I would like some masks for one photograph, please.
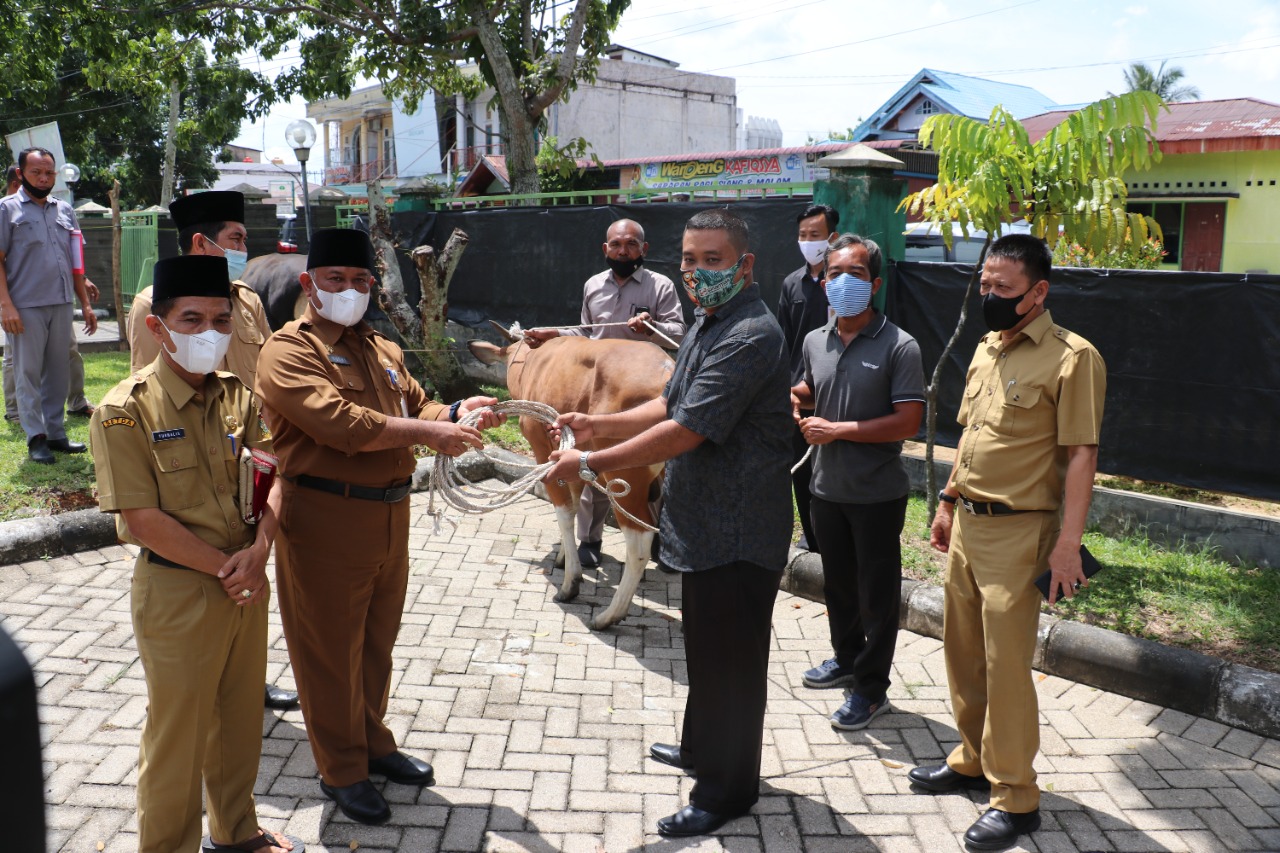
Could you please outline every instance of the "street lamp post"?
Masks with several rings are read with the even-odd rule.
[[[314,126],[308,121],[299,119],[292,122],[287,126],[285,133],[287,142],[294,151],[301,165],[307,240],[309,245],[312,237],[312,222],[309,199],[309,192],[306,169],[306,164],[309,157],[309,153],[316,140],[316,132]]]
[[[60,169],[60,173],[63,180],[67,185],[70,198],[70,202],[73,206],[75,201],[74,192],[74,184],[81,178],[81,170],[76,164],[68,162],[63,165]]]

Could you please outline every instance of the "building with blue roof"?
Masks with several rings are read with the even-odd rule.
[[[1030,87],[994,81],[926,68],[917,73],[912,79],[855,129],[852,140],[859,142],[877,140],[914,139],[923,123],[929,116],[937,114],[959,114],[983,121],[988,119],[994,107],[1001,105],[1016,118],[1021,119],[1061,108],[1053,100]]]

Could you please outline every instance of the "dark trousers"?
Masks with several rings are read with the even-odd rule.
[[[813,471],[812,457],[791,475],[794,491],[796,506],[801,525],[803,538],[811,552],[816,553],[820,552],[816,531],[811,520],[811,500],[810,483]],[[792,466],[796,465],[810,448],[798,426],[793,429],[793,451]],[[812,416],[813,412],[801,411],[802,417]]]
[[[689,684],[681,742],[682,759],[693,764],[696,780],[689,801],[698,808],[721,814],[744,814],[758,800],[772,612],[782,574],[743,561],[709,570],[682,573],[684,641]]]
[[[873,703],[883,700],[888,688],[899,623],[902,573],[900,539],[905,520],[907,496],[874,504],[835,503],[814,497],[811,504],[812,520],[824,546],[821,554],[824,576],[824,590],[833,649],[841,668],[852,667],[857,679],[856,693]]]

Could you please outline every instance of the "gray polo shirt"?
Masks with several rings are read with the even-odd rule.
[[[834,422],[866,420],[893,414],[893,403],[925,400],[923,368],[917,341],[877,312],[870,323],[845,346],[836,330],[836,318],[806,336],[803,347],[804,377],[815,398],[815,416]],[[868,504],[897,499],[909,492],[909,480],[901,460],[902,442],[869,443],[838,440],[815,447],[811,493],[820,499],[840,503]]]
[[[661,558],[666,565],[681,571],[707,570],[743,561],[777,572],[785,567],[792,527],[790,473],[792,421],[790,415],[787,351],[780,327],[761,299],[758,285],[750,284],[710,316],[699,309],[697,321],[684,340],[664,393],[670,418],[706,439],[701,444],[667,462],[660,526],[662,533]]]
[[[32,200],[23,188],[0,200],[0,251],[5,255],[3,263],[11,299],[18,309],[65,304],[74,300],[70,242],[71,232],[79,227],[73,209],[65,202],[50,195],[43,206]]]

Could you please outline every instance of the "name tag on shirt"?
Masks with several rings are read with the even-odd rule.
[[[157,443],[172,440],[180,439],[185,437],[185,428],[176,428],[174,429],[158,430],[152,432],[152,441]]]
[[[334,364],[342,366],[351,366],[351,361],[344,356],[334,353],[330,353],[327,358]]]

